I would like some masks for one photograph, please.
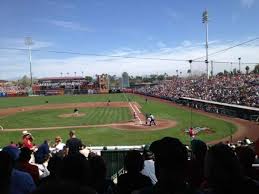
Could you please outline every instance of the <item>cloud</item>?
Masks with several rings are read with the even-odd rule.
[[[91,32],[94,30],[81,24],[76,22],[71,21],[57,20],[48,20],[47,22],[56,26],[72,30],[76,31],[80,31]]]
[[[33,52],[32,69],[33,67],[33,75],[37,77],[54,76],[60,76],[60,72],[66,73],[69,72],[71,76],[76,71],[79,75],[82,70],[85,74],[93,76],[97,74],[106,73],[120,75],[125,71],[132,75],[146,75],[154,73],[167,73],[170,75],[175,74],[177,68],[183,75],[187,75],[187,71],[189,68],[189,63],[185,61],[155,60],[149,60],[129,58],[121,58],[102,56],[94,56],[62,55],[62,59],[59,55],[55,55],[43,57],[45,53],[42,53],[40,57],[37,52]],[[199,43],[188,40],[189,47],[182,45],[175,47],[170,47],[158,48],[155,50],[140,50],[128,48],[119,48],[115,50],[104,52],[105,55],[122,56],[135,56],[141,58],[179,59],[191,59],[203,56],[205,55],[205,51],[204,44]],[[11,78],[21,76],[25,74],[29,74],[28,58],[27,53],[21,53],[14,51],[5,54],[7,55],[3,57],[1,52],[0,57],[0,75],[1,79]],[[259,46],[257,41],[252,44],[240,46],[221,54],[210,57],[208,60],[236,62],[232,64],[232,68],[238,68],[238,57],[242,57],[242,71],[244,71],[246,65],[245,62],[259,62]],[[210,45],[209,52],[210,53],[229,47],[238,43],[221,40],[216,43]],[[231,63],[214,63],[214,72],[222,71],[225,69],[229,71],[231,67]],[[204,62],[193,62],[193,71],[205,72],[206,67]],[[254,65],[250,64],[250,69],[253,69]]]
[[[251,8],[255,2],[255,0],[241,0],[241,4],[242,6],[247,8]]]

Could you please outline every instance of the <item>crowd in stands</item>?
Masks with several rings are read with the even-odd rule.
[[[165,80],[157,85],[139,88],[138,92],[148,95],[157,96],[155,97],[173,98],[188,97],[205,100],[214,101],[225,103],[241,105],[256,107],[259,107],[259,74],[255,74],[251,73],[251,74],[224,75],[219,75],[208,78],[204,76],[188,78],[175,77],[171,80]]]
[[[237,194],[241,193],[254,194],[259,193],[259,171],[251,165],[258,163],[259,149],[259,139],[254,143],[247,138],[235,145],[228,143],[221,143],[208,147],[202,140],[192,139],[190,146],[184,145],[179,139],[171,137],[165,137],[152,143],[144,147],[142,151],[138,150],[129,150],[124,159],[124,167],[125,173],[120,175],[117,179],[116,183],[106,176],[107,170],[107,165],[103,158],[95,153],[91,152],[85,156],[81,152],[84,146],[80,139],[76,137],[75,131],[71,130],[69,134],[69,139],[64,144],[59,136],[55,138],[55,143],[52,147],[47,139],[44,143],[36,147],[33,143],[33,136],[26,131],[23,134],[23,142],[17,145],[12,142],[0,151],[0,194],[55,194],[59,193],[66,194],[176,194],[228,194],[233,193]],[[47,173],[43,174],[44,168]]]
[[[23,87],[15,86],[0,86],[0,94],[11,95],[11,96],[14,95],[18,95],[25,94],[27,93],[27,89],[21,88]]]

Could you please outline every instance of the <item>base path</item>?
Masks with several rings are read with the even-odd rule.
[[[8,116],[28,111],[45,110],[62,109],[66,109],[71,108],[71,112],[74,108],[78,108],[80,113],[80,108],[86,108],[107,107],[105,108],[114,107],[128,107],[132,115],[136,117],[132,121],[124,123],[115,123],[107,124],[93,125],[71,126],[58,126],[52,127],[26,128],[26,130],[36,130],[69,129],[79,128],[102,127],[109,127],[117,129],[125,130],[148,131],[160,130],[175,127],[177,123],[176,121],[168,120],[157,120],[157,126],[150,126],[145,124],[145,117],[140,110],[141,108],[139,104],[135,102],[110,102],[109,104],[106,102],[89,102],[87,103],[77,103],[55,104],[48,104],[33,106],[18,107],[12,108],[0,109],[0,116]],[[4,129],[4,131],[23,131],[24,127],[20,129]],[[63,116],[68,116],[66,115],[60,115]]]

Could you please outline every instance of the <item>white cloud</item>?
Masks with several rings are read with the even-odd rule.
[[[241,0],[242,7],[243,6],[249,8],[251,8],[255,2],[255,0]]]
[[[122,58],[99,56],[83,56],[67,55],[61,58],[57,55],[53,56],[53,58],[48,57],[44,58],[38,56],[37,53],[33,53],[33,59],[32,63],[33,71],[33,75],[38,77],[53,76],[60,76],[60,72],[64,73],[69,72],[72,76],[76,70],[80,75],[82,70],[85,74],[94,76],[95,74],[105,73],[121,75],[121,73],[125,71],[132,75],[145,75],[153,73],[162,73],[175,74],[176,70],[177,69],[186,75],[189,65],[187,61],[156,60],[149,60],[126,58]],[[155,51],[143,50],[135,50],[128,48],[119,48],[119,49],[104,53],[104,54],[118,56],[135,56],[141,58],[181,59],[191,59],[206,55],[205,54],[205,49],[203,44],[189,41],[188,43],[189,47],[182,46],[170,48],[169,47],[159,48]],[[0,79],[6,79],[21,76],[29,73],[28,56],[24,53],[19,53],[13,51],[8,53],[5,57],[0,56]],[[232,64],[232,68],[238,68],[238,57],[242,57],[242,63],[247,62],[259,62],[259,46],[257,41],[253,44],[240,46],[219,55],[209,57],[209,60],[222,61],[228,61],[237,62]],[[217,43],[210,45],[209,52],[210,53],[229,47],[237,43],[237,42],[218,41]],[[225,69],[229,71],[231,67],[230,63],[214,63],[214,72],[222,71]],[[200,71],[205,72],[205,64],[202,62],[193,62],[193,71]],[[244,71],[246,64],[242,64],[242,70]],[[250,65],[251,69],[252,69],[254,65]]]
[[[64,28],[73,30],[78,31],[92,32],[94,30],[90,28],[83,25],[79,23],[70,21],[58,20],[48,20],[47,22],[56,26]]]

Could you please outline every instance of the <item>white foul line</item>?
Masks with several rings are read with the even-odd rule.
[[[135,110],[132,105],[130,101],[126,98],[125,93],[123,93],[125,98],[128,102],[130,106],[133,111],[134,115],[136,116],[139,121],[140,124],[142,124],[142,122],[138,115],[137,115]],[[139,113],[141,113],[138,108],[137,109]],[[135,105],[135,107],[136,107],[136,106]]]

